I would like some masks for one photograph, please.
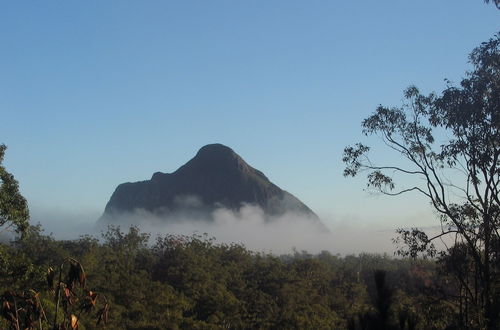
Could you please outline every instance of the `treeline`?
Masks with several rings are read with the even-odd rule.
[[[443,267],[434,261],[422,260],[396,259],[386,255],[365,254],[343,257],[325,252],[315,255],[302,252],[281,256],[252,252],[237,244],[221,244],[205,236],[161,236],[152,243],[150,236],[133,227],[125,232],[116,227],[110,227],[100,240],[88,235],[72,241],[59,241],[50,236],[43,235],[39,227],[31,227],[29,235],[24,239],[0,245],[0,287],[4,293],[0,328],[7,329],[12,326],[13,311],[9,322],[6,302],[12,305],[16,296],[20,311],[22,299],[32,302],[30,311],[16,317],[30,318],[33,328],[49,329],[53,321],[57,301],[54,297],[61,294],[61,309],[74,311],[71,317],[78,321],[79,329],[105,328],[110,329],[443,329],[453,326],[459,310],[459,302],[453,299],[459,289],[458,283],[442,272]],[[47,285],[47,275],[57,278],[60,271],[62,281],[72,289],[57,293],[53,284]],[[58,322],[65,316],[61,311]]]

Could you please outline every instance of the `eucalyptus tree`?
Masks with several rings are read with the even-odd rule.
[[[493,38],[473,50],[469,57],[472,68],[458,86],[450,85],[440,94],[423,95],[414,85],[405,91],[403,105],[399,107],[379,106],[374,113],[362,122],[362,132],[368,136],[375,135],[381,138],[387,148],[398,155],[401,162],[378,164],[369,157],[370,147],[361,143],[344,148],[343,160],[346,165],[343,176],[355,176],[363,172],[367,174],[367,186],[383,194],[391,196],[414,192],[425,196],[438,214],[441,230],[439,234],[431,237],[418,228],[397,230],[401,236],[395,241],[405,243],[407,248],[398,252],[414,257],[423,252],[434,257],[437,252],[433,241],[447,236],[466,250],[474,262],[475,268],[470,270],[476,281],[465,282],[463,278],[459,278],[467,288],[466,299],[480,311],[475,318],[476,323],[493,329],[499,320],[500,302],[500,292],[498,280],[500,273],[500,122],[500,34],[496,34]],[[402,178],[411,185],[396,184]]]
[[[11,229],[20,234],[24,234],[29,226],[29,212],[26,199],[20,194],[18,183],[12,174],[8,172],[2,164],[3,163],[6,147],[4,144],[0,144],[0,233]]]

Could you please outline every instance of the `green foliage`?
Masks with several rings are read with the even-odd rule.
[[[4,267],[11,275],[0,278],[0,289],[18,292],[30,287],[36,292],[49,322],[42,321],[45,328],[52,322],[56,310],[55,291],[47,290],[46,274],[49,267],[54,269],[56,284],[59,264],[64,263],[62,287],[68,286],[71,267],[67,261],[71,256],[85,266],[87,286],[99,294],[98,304],[109,303],[107,329],[343,329],[353,326],[357,329],[381,319],[392,328],[404,323],[404,329],[443,329],[452,323],[459,310],[442,299],[444,289],[455,294],[461,289],[455,279],[438,272],[439,266],[433,260],[412,260],[394,259],[387,256],[366,254],[341,257],[325,252],[316,255],[300,252],[280,257],[252,252],[237,244],[218,244],[214,239],[197,235],[187,237],[171,235],[158,237],[154,243],[150,243],[150,237],[133,226],[124,232],[118,227],[110,227],[101,240],[86,236],[74,241],[58,241],[43,234],[39,227],[32,227],[26,240],[18,240],[7,246],[3,246],[8,264]],[[65,307],[62,299],[59,307],[78,317],[80,329],[96,329],[97,308],[89,313],[77,313],[88,292],[80,288],[78,280],[72,285],[79,300]],[[374,281],[374,273],[378,269],[385,274],[382,283]],[[63,321],[64,312],[59,311],[59,322]],[[0,328],[7,328],[5,321],[0,321]]]
[[[15,232],[23,235],[28,227],[29,213],[27,203],[24,197],[20,194],[18,184],[13,175],[6,170],[2,163],[4,158],[6,147],[4,144],[0,144],[0,230],[3,231],[12,227],[14,228]]]
[[[119,227],[110,226],[100,240],[90,236],[71,241],[59,241],[44,234],[40,226],[29,226],[24,229],[24,235],[7,244],[0,244],[0,313],[0,328],[5,329],[64,327],[68,328],[95,329],[102,328],[105,319],[107,329],[380,329],[444,329],[451,325],[460,325],[463,309],[444,297],[460,296],[465,289],[463,276],[455,276],[476,265],[469,249],[458,246],[452,255],[440,257],[439,261],[394,259],[387,256],[364,254],[341,257],[325,252],[316,255],[295,251],[292,255],[278,256],[251,252],[240,244],[217,244],[215,239],[200,235],[186,236],[167,235],[158,237],[152,245],[149,234],[141,233],[136,226],[124,231]],[[471,321],[466,324],[472,327],[480,324]],[[469,310],[473,304],[465,300]],[[92,291],[85,288],[91,283]],[[450,267],[456,271],[448,274]]]
[[[457,245],[439,254],[440,258],[456,260],[462,258],[456,267],[448,268],[460,284],[458,294],[454,299],[459,306],[459,325],[463,327],[484,326],[493,330],[500,321],[500,304],[497,279],[500,274],[499,262],[500,254],[500,198],[500,33],[473,50],[469,57],[473,70],[468,72],[458,87],[450,84],[440,95],[432,94],[425,96],[413,85],[404,92],[405,101],[401,107],[391,107],[379,106],[372,115],[363,121],[363,133],[368,136],[375,135],[381,138],[390,151],[396,152],[401,161],[393,164],[377,164],[368,157],[371,148],[360,143],[344,149],[343,160],[346,164],[344,176],[355,176],[365,171],[367,175],[367,187],[386,195],[393,196],[415,191],[425,196],[438,214],[441,233],[430,238],[422,229],[415,228],[398,230],[399,238],[394,241],[402,246],[398,253],[403,257],[420,255],[436,257],[437,251],[433,242],[446,237]],[[409,186],[398,186],[396,178],[409,177]]]
[[[72,258],[68,258],[54,271],[52,267],[48,268],[45,275],[45,288],[40,291],[26,288],[40,284],[35,280],[23,283],[24,288],[13,290],[16,284],[12,282],[9,289],[0,296],[0,314],[3,318],[0,322],[1,328],[18,330],[23,329],[30,330],[47,328],[58,329],[84,329],[93,324],[97,325],[107,323],[109,306],[105,297],[101,294],[86,289],[86,275],[81,263]],[[102,306],[97,312],[98,300],[102,301]],[[32,264],[32,268],[41,269]]]

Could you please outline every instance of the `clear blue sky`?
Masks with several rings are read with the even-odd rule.
[[[0,142],[8,146],[5,165],[17,178],[34,214],[50,210],[73,213],[99,215],[116,186],[122,182],[148,179],[155,171],[172,172],[188,160],[205,144],[219,142],[231,147],[252,165],[261,170],[275,183],[294,194],[329,221],[339,221],[392,222],[396,217],[387,213],[406,212],[400,223],[419,218],[428,207],[424,200],[412,198],[392,199],[368,196],[363,190],[363,180],[349,180],[342,177],[342,148],[361,139],[360,123],[378,104],[400,105],[404,87],[414,83],[426,92],[442,90],[444,77],[459,82],[467,67],[467,54],[500,30],[500,11],[480,0],[374,1],[113,1],[82,1],[0,1]]]

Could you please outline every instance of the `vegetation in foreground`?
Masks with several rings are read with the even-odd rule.
[[[414,86],[406,91],[407,104],[400,108],[379,107],[363,124],[365,135],[377,134],[409,163],[410,168],[388,165],[374,165],[367,156],[370,147],[360,144],[345,149],[346,176],[354,176],[368,169],[368,186],[388,195],[398,195],[415,190],[426,196],[440,215],[442,234],[430,238],[420,229],[400,230],[401,240],[410,248],[401,253],[414,259],[394,259],[381,255],[336,256],[326,252],[314,255],[303,252],[282,256],[254,253],[239,245],[216,244],[213,239],[201,236],[159,236],[154,245],[148,245],[150,236],[133,227],[126,232],[111,226],[101,241],[94,237],[86,236],[74,241],[58,241],[42,234],[40,227],[29,227],[27,202],[19,193],[17,180],[1,165],[6,147],[0,144],[0,230],[11,229],[21,235],[13,243],[0,245],[0,301],[1,329],[92,329],[105,326],[110,329],[424,329],[498,329],[500,317],[500,201],[498,195],[500,184],[500,33],[493,38],[474,50],[470,57],[474,68],[458,87],[448,87],[439,98],[433,94],[424,97]],[[424,184],[397,189],[390,172],[419,177]],[[432,242],[443,236],[454,236],[455,244],[441,254],[436,251]],[[445,170],[460,170],[463,182],[448,182]],[[451,140],[436,146],[433,133],[450,132]],[[450,199],[451,192],[462,193],[461,198]],[[428,254],[432,260],[416,258],[420,253]]]
[[[447,261],[396,259],[386,256],[365,254],[341,257],[324,252],[314,256],[300,251],[292,255],[276,256],[252,252],[240,245],[216,244],[214,240],[201,236],[159,236],[154,245],[148,245],[149,236],[132,227],[125,233],[116,227],[110,227],[101,240],[88,236],[72,241],[59,241],[42,234],[39,227],[31,227],[27,237],[2,246],[0,270],[0,288],[3,292],[28,293],[29,289],[37,295],[46,317],[41,319],[41,326],[48,330],[55,313],[54,286],[47,287],[47,268],[77,259],[85,268],[87,289],[96,295],[96,305],[109,304],[107,325],[96,323],[102,315],[102,308],[83,310],[88,292],[73,298],[73,315],[78,315],[79,329],[93,329],[105,327],[109,329],[444,329],[457,324],[460,307],[459,294],[460,284],[455,277],[446,274]],[[0,321],[0,328],[8,329],[8,319],[4,318]],[[38,330],[40,321],[33,325]]]

